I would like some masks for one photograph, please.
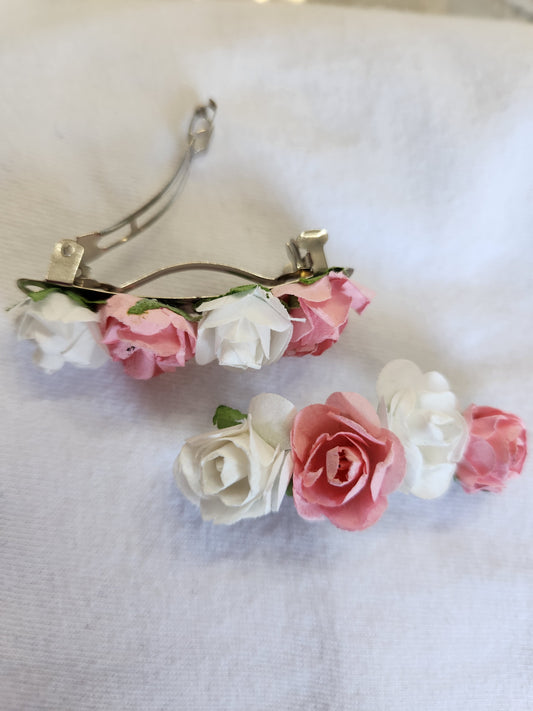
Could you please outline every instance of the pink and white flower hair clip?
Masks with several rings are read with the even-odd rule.
[[[212,422],[219,428],[186,440],[173,467],[176,481],[183,494],[199,508],[203,519],[224,525],[278,511],[287,494],[291,496],[298,513],[306,520],[328,519],[340,529],[362,530],[377,522],[386,510],[389,495],[398,490],[428,500],[444,495],[455,478],[467,493],[482,491],[498,492],[522,471],[527,451],[525,426],[519,417],[495,408],[472,405],[462,412],[443,374],[423,371],[407,359],[388,362],[377,379],[377,407],[355,392],[335,392],[322,404],[311,404],[298,411],[292,403],[278,394],[259,394],[251,400],[247,414],[223,405],[218,408]],[[127,375],[143,380],[184,366],[194,358],[200,366],[216,360],[225,367],[258,369],[285,356],[320,355],[337,341],[347,324],[351,309],[360,315],[371,301],[371,293],[350,280],[353,269],[328,266],[323,247],[328,237],[325,230],[308,230],[286,244],[291,264],[275,278],[212,262],[193,262],[168,266],[119,286],[101,282],[91,277],[89,264],[109,250],[129,241],[149,227],[168,209],[183,187],[194,157],[208,149],[217,105],[213,101],[195,110],[189,127],[186,151],[174,174],[161,190],[136,211],[104,230],[56,243],[45,280],[21,279],[17,283],[27,298],[14,309],[19,338],[35,342],[34,362],[49,374],[66,364],[95,369],[110,359],[122,362]],[[247,281],[221,295],[166,298],[131,293],[162,276],[191,270],[223,272]]]
[[[176,460],[174,471],[177,484],[184,495],[199,508],[203,519],[219,524],[228,524],[278,511],[286,495],[291,496],[299,516],[308,520],[328,519],[339,528],[352,531],[365,529],[377,522],[387,508],[389,495],[398,490],[424,499],[433,499],[444,495],[455,478],[467,493],[479,491],[500,492],[510,479],[521,473],[527,453],[526,430],[519,417],[492,407],[469,406],[463,413],[443,374],[423,371],[409,360],[394,360],[384,367],[377,380],[378,410],[361,395],[351,392],[335,392],[322,404],[311,404],[298,411],[291,402],[277,394],[262,394],[252,398],[247,414],[223,405],[218,408],[212,421],[219,429],[192,437],[185,442]]]
[[[287,244],[291,264],[280,275],[271,278],[226,265],[207,262],[184,263],[166,267],[121,285],[103,283],[91,277],[89,264],[111,249],[128,242],[149,227],[168,209],[183,187],[194,157],[207,150],[212,135],[216,104],[211,101],[195,110],[189,128],[186,150],[174,174],[161,190],[136,211],[108,228],[72,239],[61,240],[54,247],[47,276],[44,280],[20,279],[18,285],[28,298],[15,309],[18,337],[35,343],[34,360],[45,372],[54,373],[67,362],[79,367],[98,368],[110,358],[122,363],[127,374],[138,379],[147,379],[183,366],[193,358],[201,365],[216,361],[228,367],[258,369],[285,356],[319,355],[335,343],[346,326],[351,309],[360,315],[372,299],[370,292],[350,280],[353,269],[328,266],[324,252],[326,230],[305,231]],[[226,294],[169,298],[131,294],[145,285],[163,276],[188,270],[216,271],[232,275],[248,282],[231,289]]]

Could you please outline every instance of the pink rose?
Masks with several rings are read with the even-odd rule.
[[[306,285],[299,283],[283,285],[273,288],[272,293],[282,300],[292,296],[297,297],[300,305],[288,310],[293,322],[293,335],[284,356],[320,355],[335,343],[346,326],[350,308],[360,314],[370,302],[371,294],[354,284],[343,273],[332,272],[312,284]]]
[[[462,459],[457,466],[456,476],[467,493],[483,490],[499,493],[503,490],[508,479],[518,476],[521,472],[527,452],[526,433],[524,424],[518,416],[490,407],[481,407],[471,404],[463,414],[469,428],[469,439]]]
[[[100,327],[103,335],[102,342],[108,347],[111,357],[116,361],[122,361],[127,374],[136,379],[147,379],[165,372],[170,372],[183,365],[194,355],[196,343],[196,327],[180,315],[166,308],[151,309],[141,314],[128,314],[128,310],[140,300],[136,297],[125,294],[119,294],[110,298],[100,310]]]
[[[311,520],[327,517],[338,527],[347,530],[361,530],[376,522],[387,508],[387,495],[399,486],[405,474],[406,464],[403,447],[395,435],[381,426],[377,413],[368,401],[357,393],[337,393],[331,394],[325,405],[317,404],[306,407],[297,414],[292,428],[291,437],[294,462],[293,493],[297,511],[303,518]]]

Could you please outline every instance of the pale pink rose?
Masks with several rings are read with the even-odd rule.
[[[527,454],[526,430],[523,422],[518,416],[490,407],[470,405],[463,414],[469,428],[469,437],[463,457],[457,466],[456,476],[467,493],[483,490],[498,493],[502,491],[508,480],[520,474]]]
[[[196,326],[180,315],[166,308],[152,309],[138,315],[128,313],[128,309],[140,300],[136,297],[125,294],[119,294],[110,298],[99,311],[101,332],[103,336],[102,341],[107,346],[113,360],[122,361],[127,374],[136,379],[147,379],[165,372],[170,372],[183,365],[194,355],[196,343]]]
[[[376,522],[387,508],[387,495],[399,487],[404,476],[406,465],[403,447],[395,435],[381,426],[377,413],[368,401],[357,393],[338,393],[330,395],[325,405],[317,404],[306,407],[297,414],[292,428],[291,437],[294,463],[293,484],[293,495],[298,514],[309,520],[327,517],[337,527],[347,530],[361,530]]]
[[[289,309],[289,314],[293,322],[293,332],[291,340],[284,354],[286,356],[320,355],[337,341],[347,324],[350,308],[361,314],[371,300],[371,294],[351,281],[343,273],[332,272],[310,285],[298,283],[283,285],[273,288],[272,293],[282,300],[287,301],[290,296],[298,297],[299,306]]]

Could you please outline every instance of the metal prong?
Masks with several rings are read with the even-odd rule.
[[[55,245],[53,251],[47,276],[47,280],[55,281],[64,284],[73,284],[81,264],[84,255],[84,251],[83,247],[73,240],[65,239]]]
[[[307,254],[302,255],[296,243],[296,240],[292,240],[287,243],[286,247],[289,257],[291,261],[291,265],[288,269],[301,270],[308,270],[311,265],[311,261],[309,255]]]
[[[189,144],[192,148],[195,154],[205,151],[208,147],[213,131],[214,120],[217,109],[216,103],[211,98],[205,106],[201,106],[196,109],[189,126]]]
[[[303,232],[295,239],[290,241],[287,245],[287,250],[291,260],[292,268],[299,269],[309,270],[315,273],[327,272],[329,268],[327,262],[324,251],[324,245],[328,238],[328,234],[326,230],[323,229],[319,230],[311,230]]]

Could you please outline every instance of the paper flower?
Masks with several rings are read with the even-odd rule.
[[[289,434],[295,411],[292,403],[277,394],[261,394],[251,400],[248,415],[241,424],[188,439],[180,452],[174,467],[175,478],[179,488],[188,499],[199,506],[203,519],[222,524],[231,524],[245,518],[253,518],[278,510],[287,488],[292,469]]]
[[[273,288],[272,293],[290,304],[290,297],[296,297],[299,305],[289,308],[289,314],[293,321],[293,334],[285,355],[290,356],[319,355],[336,343],[347,324],[350,308],[361,314],[370,302],[370,295],[341,273],[331,272],[312,284],[306,285],[299,283],[283,285]]]
[[[469,429],[469,439],[462,459],[457,466],[456,476],[467,493],[483,490],[497,493],[502,491],[509,479],[520,475],[527,453],[526,429],[523,422],[518,416],[490,407],[480,407],[473,404],[463,413]]]
[[[403,449],[395,435],[382,427],[376,412],[366,399],[356,393],[333,393],[325,403],[307,406],[296,415],[291,434],[294,461],[293,496],[298,513],[305,519],[327,518],[338,527],[347,530],[361,530],[373,524],[381,517],[387,506],[387,496],[399,486],[405,473],[405,459]]]
[[[286,310],[278,299],[260,287],[256,287],[251,290],[243,291],[205,302],[199,305],[196,310],[204,315],[198,326],[198,338],[196,352],[196,363],[203,365],[217,359],[220,364],[237,368],[249,368],[258,369],[264,365],[277,361],[283,354],[290,340],[293,326]]]
[[[453,478],[457,464],[463,453],[468,431],[467,425],[458,408],[457,400],[444,376],[437,372],[423,373],[417,365],[408,360],[393,360],[385,366],[378,377],[377,391],[380,402],[380,412],[383,424],[387,426],[398,436],[404,447],[407,461],[407,471],[401,490],[424,499],[436,498],[446,492]]]
[[[35,341],[34,362],[47,373],[52,373],[62,368],[65,363],[70,363],[77,367],[88,368],[96,368],[104,364],[110,357],[100,343],[100,332],[98,326],[99,315],[80,305],[63,293],[55,292],[38,301],[34,302],[29,299],[22,303],[15,312],[18,339]]]
[[[194,355],[196,340],[195,326],[189,322],[182,316],[166,308],[159,308],[148,310],[140,314],[131,314],[127,311],[138,302],[138,298],[127,294],[119,294],[110,298],[100,310],[100,325],[102,333],[102,342],[106,344],[114,361],[122,361],[126,373],[135,379],[147,379],[165,372],[170,372],[183,365]]]

